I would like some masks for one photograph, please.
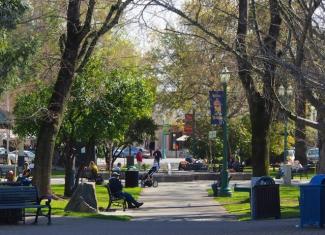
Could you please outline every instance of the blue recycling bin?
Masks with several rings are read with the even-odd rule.
[[[312,178],[309,184],[300,185],[300,198],[299,202],[300,206],[300,225],[302,228],[306,225],[314,225],[322,227],[325,222],[325,174],[317,175]]]

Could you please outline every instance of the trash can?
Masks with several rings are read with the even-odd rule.
[[[300,207],[300,226],[302,227],[305,225],[314,225],[322,227],[325,222],[325,174],[321,175],[317,175],[312,178],[309,184],[300,185],[300,197],[299,201]]]
[[[128,169],[125,173],[125,187],[138,187],[139,185],[138,181],[139,177],[139,171],[131,168],[132,169]]]
[[[252,219],[259,219],[273,217],[277,219],[281,217],[280,207],[279,185],[275,184],[274,180],[270,177],[264,176],[258,179],[255,184],[252,188],[251,199],[251,211]]]

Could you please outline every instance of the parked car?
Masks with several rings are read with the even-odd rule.
[[[307,150],[307,160],[310,162],[315,162],[319,160],[319,149],[317,148],[311,148]]]
[[[131,146],[131,156],[134,156],[138,153],[139,149],[142,149],[143,157],[145,158],[149,158],[150,156],[150,152],[147,150],[141,147],[139,147]],[[115,155],[117,155],[121,152],[122,153],[118,156],[124,158],[128,156],[129,154],[129,147],[126,147],[126,148],[122,150],[120,149],[116,151]]]
[[[7,164],[7,152],[5,148],[1,147],[0,148],[0,164]]]
[[[199,160],[195,159],[192,157],[186,157],[185,160],[181,161],[178,168],[180,170],[191,170],[202,171],[206,171],[208,168],[206,164],[205,164],[203,160]]]
[[[35,158],[35,154],[33,152],[26,150],[24,150],[24,161],[29,163],[33,163]],[[18,158],[19,150],[15,150],[11,152],[8,155],[9,160],[11,163],[12,164],[17,164],[18,162]]]

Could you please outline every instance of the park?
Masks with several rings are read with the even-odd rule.
[[[198,0],[56,0],[48,1],[26,0],[0,0],[0,234],[153,234],[322,234],[325,221],[325,110],[324,45],[325,1],[240,0],[236,1]]]

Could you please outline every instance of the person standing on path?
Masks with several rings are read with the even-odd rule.
[[[154,161],[157,162],[159,169],[160,167],[160,161],[162,158],[162,154],[160,150],[158,149],[153,153],[154,159]]]
[[[142,149],[139,149],[136,155],[136,158],[138,166],[139,172],[141,169],[143,158]]]

